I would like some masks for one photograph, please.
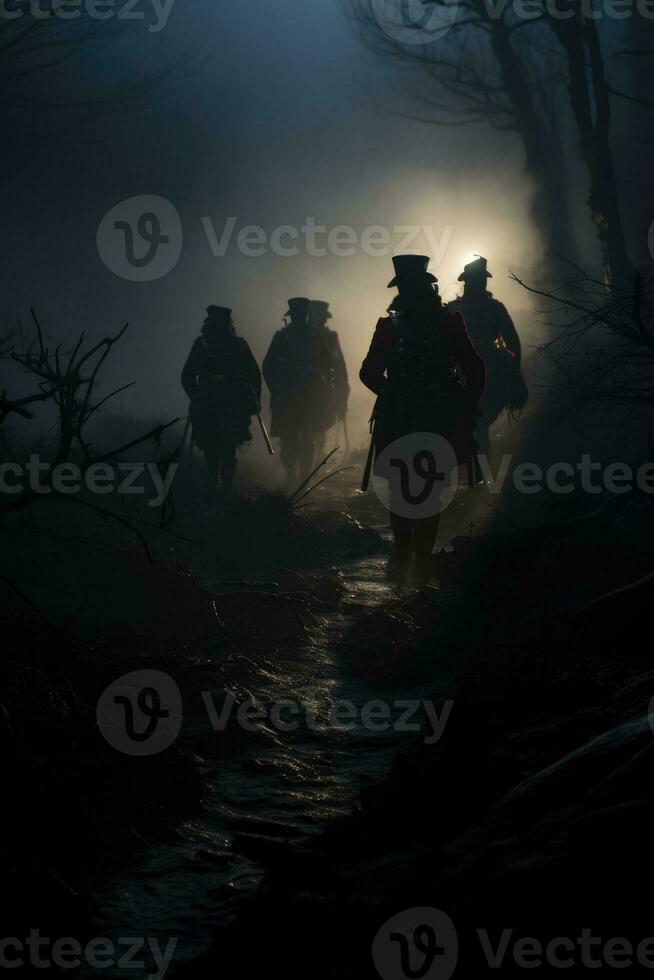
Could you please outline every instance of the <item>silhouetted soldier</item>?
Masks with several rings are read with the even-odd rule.
[[[329,327],[327,321],[332,318],[328,302],[323,301],[311,300],[309,306],[311,320],[315,327],[324,334],[331,362],[329,383],[329,393],[331,404],[331,420],[330,427],[339,422],[346,424],[348,401],[350,389],[348,379],[347,369],[337,332]],[[316,464],[324,455],[324,438],[327,433],[323,433],[321,439],[318,435],[316,442]]]
[[[360,370],[361,381],[378,396],[374,414],[373,452],[376,456],[375,471],[379,476],[379,456],[392,443],[412,434],[435,433],[451,445],[453,462],[468,462],[478,448],[473,435],[476,413],[484,387],[485,377],[484,363],[472,344],[460,313],[452,315],[442,303],[436,285],[437,279],[427,271],[429,257],[402,254],[393,258],[396,275],[388,287],[397,286],[398,295],[390,306],[390,315],[378,321],[369,351]],[[401,584],[408,584],[412,571],[417,584],[428,580],[432,553],[439,525],[440,513],[414,518],[402,514],[403,506],[395,509],[393,495],[389,501],[391,526],[394,534],[396,577]]]
[[[489,445],[489,429],[504,409],[520,410],[528,400],[528,392],[521,375],[521,343],[516,329],[506,307],[487,290],[487,281],[493,275],[487,270],[487,259],[481,256],[466,265],[458,280],[464,283],[464,294],[449,304],[449,310],[460,312],[465,319],[471,339],[486,363],[487,375],[487,384],[481,404],[481,416],[478,422],[476,434],[482,448],[487,449]]]
[[[182,373],[182,384],[190,400],[189,412],[194,441],[204,454],[211,481],[217,481],[222,489],[227,492],[231,489],[236,469],[236,449],[251,438],[250,427],[251,417],[260,411],[261,385],[261,373],[246,341],[236,335],[231,309],[209,305],[200,336],[194,342]]]
[[[312,324],[309,313],[309,299],[296,297],[289,300],[287,315],[289,322],[275,334],[263,363],[263,374],[271,393],[271,434],[281,439],[281,459],[286,471],[288,488],[292,489],[294,481],[301,482],[313,469],[317,441],[321,441],[333,422],[333,411],[331,403],[331,356],[324,332]]]

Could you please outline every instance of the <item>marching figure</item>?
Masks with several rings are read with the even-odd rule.
[[[331,398],[331,415],[332,419],[330,427],[337,423],[343,423],[346,446],[348,441],[346,423],[348,400],[350,390],[347,369],[337,332],[329,327],[327,321],[333,318],[327,301],[310,300],[309,307],[311,320],[316,329],[323,334],[329,352],[331,364],[330,370],[329,387]],[[325,447],[324,440],[326,433],[322,433],[322,438],[318,435],[316,442],[315,464],[319,462],[324,456]]]
[[[389,308],[390,314],[378,321],[369,351],[360,370],[361,381],[378,396],[373,416],[374,426],[370,461],[375,457],[375,473],[384,476],[378,469],[379,456],[391,444],[403,437],[421,433],[437,434],[450,444],[453,462],[462,463],[470,461],[478,448],[473,435],[478,406],[484,389],[485,377],[484,363],[472,344],[461,314],[453,314],[443,305],[436,286],[437,278],[426,271],[430,259],[425,256],[401,255],[392,258],[396,274],[389,286],[398,288],[398,294]],[[389,504],[395,549],[395,576],[399,584],[421,584],[429,580],[431,556],[438,530],[440,513],[414,517],[406,516],[406,509],[391,496]]]
[[[271,394],[271,435],[281,439],[281,460],[286,471],[287,487],[290,490],[308,476],[314,465],[317,445],[324,440],[324,433],[333,425],[332,382],[332,358],[324,330],[319,330],[310,319],[309,299],[297,296],[288,301],[288,323],[275,334],[263,363],[263,374]]]
[[[200,336],[194,342],[182,373],[182,384],[190,400],[189,414],[194,441],[204,454],[211,482],[217,483],[225,493],[231,490],[236,469],[236,453],[238,446],[251,440],[250,425],[252,416],[260,413],[261,373],[246,341],[236,335],[231,309],[209,305]]]
[[[449,310],[459,312],[464,317],[472,340],[485,362],[487,370],[487,383],[481,405],[481,415],[475,432],[483,450],[489,447],[489,429],[505,408],[516,411],[524,407],[528,399],[528,391],[521,374],[521,343],[516,329],[506,307],[487,290],[487,280],[493,276],[488,270],[486,258],[480,256],[474,261],[467,264],[459,277],[459,281],[464,283],[464,294],[448,305]]]

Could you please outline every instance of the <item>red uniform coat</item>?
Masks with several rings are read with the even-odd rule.
[[[360,370],[360,378],[364,385],[379,396],[377,410],[376,452],[381,452],[390,441],[415,431],[431,431],[443,436],[451,444],[459,463],[467,462],[478,449],[473,435],[476,412],[484,390],[486,374],[484,362],[470,340],[464,319],[460,314],[450,314],[445,311],[433,317],[434,336],[453,379],[445,399],[442,385],[436,384],[432,395],[428,377],[399,388],[389,382],[387,373],[397,354],[397,329],[393,317],[384,317],[379,320],[367,355]],[[409,315],[400,319],[406,326],[406,336],[410,339],[411,319]],[[455,371],[459,382],[454,381]],[[430,317],[428,327],[432,330]],[[443,380],[435,377],[434,382]]]

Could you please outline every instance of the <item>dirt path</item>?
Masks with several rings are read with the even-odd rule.
[[[330,820],[351,812],[364,786],[382,781],[397,753],[419,735],[395,728],[407,709],[397,702],[418,701],[425,696],[447,699],[451,677],[436,666],[426,676],[424,664],[379,661],[375,631],[409,633],[444,597],[432,588],[407,611],[386,578],[387,555],[379,554],[348,562],[337,569],[320,567],[314,573],[339,578],[340,597],[318,612],[303,641],[273,656],[257,649],[237,660],[238,685],[266,716],[254,732],[246,732],[231,718],[224,731],[214,732],[207,711],[197,710],[185,720],[184,736],[200,759],[208,796],[200,818],[182,825],[171,842],[151,847],[138,864],[112,880],[97,896],[100,933],[114,939],[124,934],[180,937],[175,961],[192,959],[209,947],[217,926],[227,924],[258,886],[270,851],[284,842],[296,842],[321,831]],[[327,513],[346,514],[388,538],[386,514],[374,494],[360,494],[352,475],[345,475],[307,498],[306,518]],[[463,493],[444,517],[442,538],[468,532],[484,514],[472,492]],[[296,730],[287,733],[270,720],[271,707],[289,699],[300,707]],[[361,713],[373,701],[387,704],[390,714],[386,730],[372,730]],[[342,728],[333,718],[334,705],[348,701],[356,719]],[[414,728],[422,727],[426,719],[415,711]],[[219,714],[224,702],[213,704]]]

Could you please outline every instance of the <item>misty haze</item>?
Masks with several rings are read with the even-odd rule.
[[[635,882],[649,868],[654,690],[646,641],[654,578],[650,534],[654,492],[653,149],[654,10],[646,0],[284,0],[228,5],[199,0],[8,0],[0,7],[0,56],[5,97],[3,327],[0,336],[0,611],[5,642],[0,677],[0,740],[7,773],[1,850],[8,907],[0,931],[0,970],[90,978],[254,976],[350,980],[484,976],[487,972],[654,968],[654,926]]]

